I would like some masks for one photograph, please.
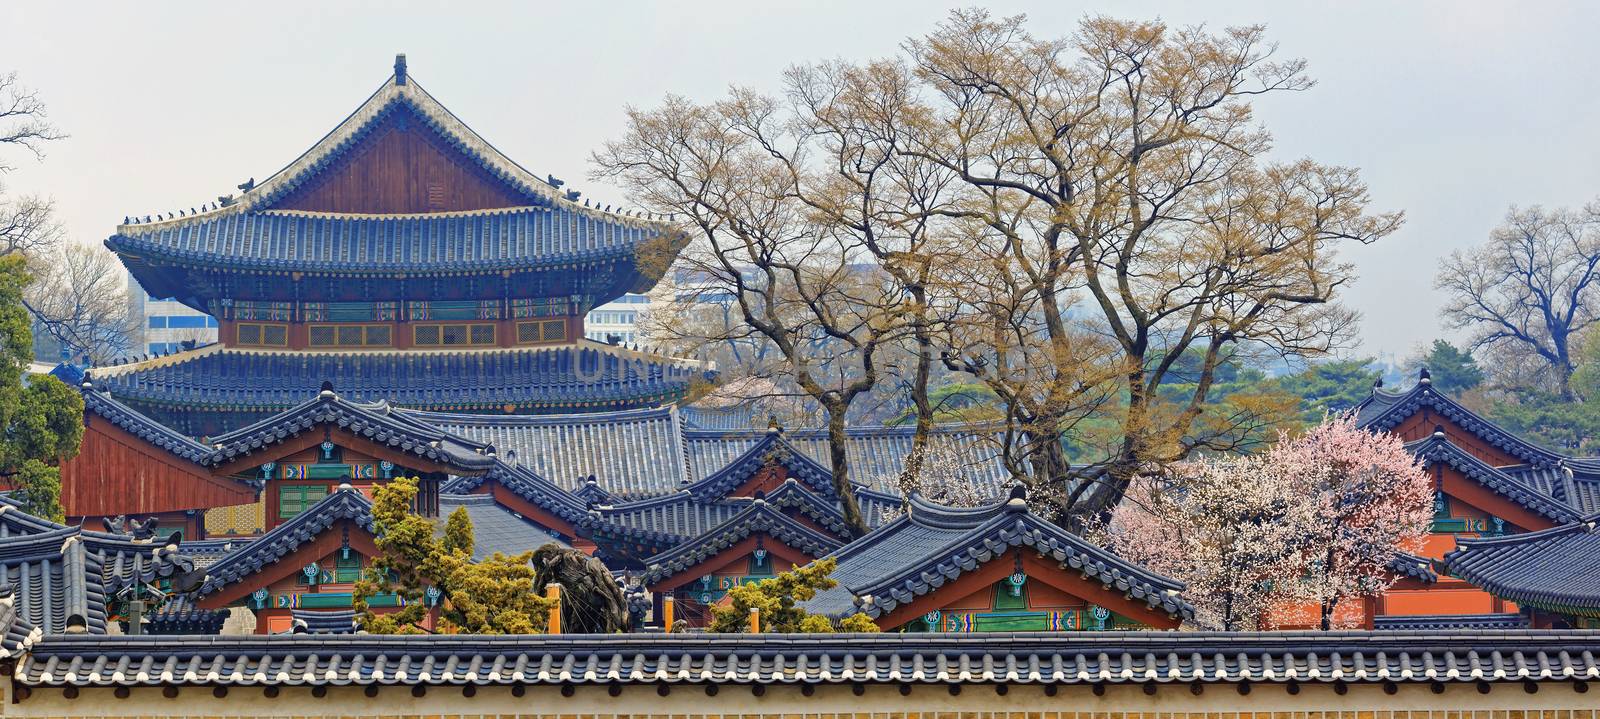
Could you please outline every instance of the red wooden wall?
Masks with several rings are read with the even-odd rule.
[[[88,416],[80,454],[61,465],[62,502],[66,515],[73,517],[92,517],[157,513],[254,503],[256,497],[253,489],[232,479],[215,477],[198,465],[179,458],[97,417]]]

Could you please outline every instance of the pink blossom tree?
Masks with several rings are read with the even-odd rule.
[[[1099,532],[1100,538],[1117,554],[1187,583],[1185,595],[1196,608],[1194,623],[1202,628],[1235,631],[1259,629],[1261,622],[1294,600],[1283,590],[1295,578],[1300,556],[1294,544],[1302,528],[1314,519],[1308,516],[1312,506],[1259,457],[1231,457],[1196,461],[1180,466],[1174,478],[1138,481]]]
[[[1299,436],[1281,435],[1276,446],[1260,456],[1207,459],[1185,465],[1169,480],[1139,483],[1097,534],[1120,555],[1188,583],[1186,595],[1196,607],[1196,623],[1204,627],[1231,630],[1251,629],[1309,604],[1316,607],[1324,631],[1351,620],[1335,612],[1343,601],[1382,594],[1397,579],[1388,566],[1395,553],[1419,547],[1431,519],[1432,482],[1396,436],[1361,430],[1350,416],[1335,416]]]
[[[1370,432],[1358,426],[1352,414],[1330,417],[1298,437],[1284,437],[1265,457],[1276,473],[1293,483],[1307,500],[1313,502],[1314,520],[1302,529],[1296,544],[1302,548],[1300,579],[1292,586],[1296,596],[1319,607],[1321,629],[1329,630],[1339,623],[1334,612],[1342,601],[1380,595],[1397,580],[1389,565],[1396,552],[1416,550],[1422,543],[1432,517],[1433,483],[1418,460],[1406,451],[1398,435]]]

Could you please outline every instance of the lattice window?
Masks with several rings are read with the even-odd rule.
[[[331,325],[314,325],[309,328],[308,335],[308,344],[313,347],[321,347],[332,346],[337,343],[335,327]]]
[[[360,326],[340,326],[337,328],[338,344],[344,346],[359,346],[364,344],[364,328]]]
[[[546,320],[542,321],[521,322],[517,324],[517,343],[522,344],[531,344],[562,341],[566,339],[566,320]]]
[[[376,325],[367,327],[366,334],[367,346],[390,346],[392,343],[392,335],[391,328],[386,325]]]
[[[486,346],[495,344],[495,325],[486,323],[460,324],[430,324],[414,324],[414,344],[421,346]]]
[[[236,327],[236,344],[243,346],[263,346],[282,347],[287,346],[287,326],[279,324],[239,323]]]
[[[287,520],[310,508],[322,499],[328,494],[328,487],[313,485],[279,485],[279,497],[278,513],[279,519]]]

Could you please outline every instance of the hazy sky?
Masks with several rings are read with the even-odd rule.
[[[488,140],[536,173],[552,173],[603,202],[620,202],[619,192],[588,181],[588,152],[621,132],[625,105],[652,105],[669,92],[710,100],[732,83],[772,89],[786,64],[835,57],[863,59],[891,54],[905,37],[926,32],[957,2],[526,3],[99,3],[8,0],[0,3],[0,72],[15,70],[48,101],[53,120],[72,137],[51,147],[44,163],[25,161],[5,181],[14,190],[50,194],[75,241],[100,242],[122,218],[200,205],[252,176],[261,181],[293,159],[356,107],[390,74],[394,53],[407,52],[412,76]],[[1036,35],[1064,35],[1087,13],[1165,20],[1174,25],[1264,23],[1285,56],[1305,57],[1318,84],[1311,92],[1270,98],[1256,108],[1276,137],[1278,155],[1361,167],[1377,208],[1406,210],[1407,227],[1377,245],[1350,253],[1361,274],[1347,301],[1364,313],[1362,355],[1404,354],[1441,333],[1432,281],[1436,260],[1453,249],[1479,243],[1512,204],[1573,205],[1600,196],[1600,142],[1597,138],[1600,2],[1103,2],[1092,4],[1008,1],[984,4],[999,14],[1027,13]]]

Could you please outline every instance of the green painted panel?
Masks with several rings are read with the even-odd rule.
[[[307,478],[314,479],[338,479],[346,477],[350,475],[350,466],[347,464],[316,464],[307,466]]]
[[[1047,614],[1043,612],[1008,612],[1004,613],[980,614],[975,616],[975,631],[982,632],[1036,631],[1041,631],[1047,629]]]

